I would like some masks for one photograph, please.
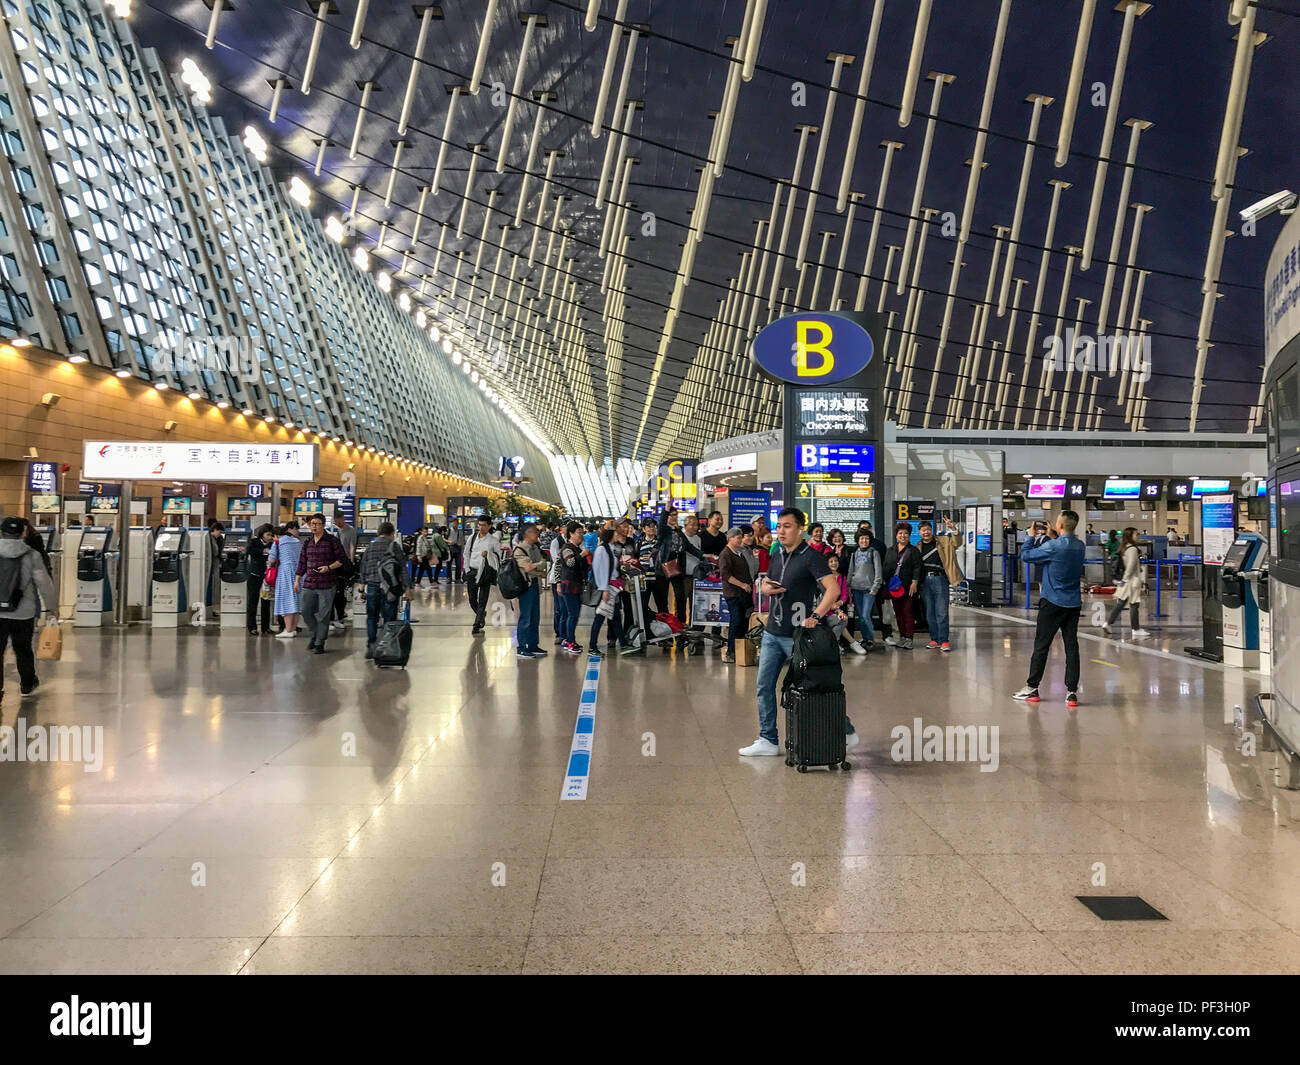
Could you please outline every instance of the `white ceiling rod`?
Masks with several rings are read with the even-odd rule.
[[[458,102],[463,86],[459,85],[454,85],[448,88],[449,96],[448,110],[445,117],[443,131],[431,186],[432,193],[436,196],[440,192],[441,182],[448,150],[451,144],[453,126]]]
[[[1059,210],[1060,198],[1063,191],[1071,187],[1070,183],[1057,179],[1052,179],[1047,183],[1053,187],[1052,198],[1043,244],[1027,336],[1025,343],[1024,362],[1013,428],[1019,431],[1025,401],[1040,320],[1042,301],[1055,233]]]
[[[364,124],[365,117],[368,111],[369,101],[377,84],[372,80],[368,80],[361,85],[362,95],[354,126],[354,131],[349,150],[349,160],[356,159],[359,150],[359,146]]]
[[[369,0],[358,0],[350,41],[350,45],[354,50],[359,49],[362,42],[362,38]]]
[[[1061,351],[1064,319],[1068,304],[1069,290],[1073,272],[1074,258],[1081,249],[1074,246],[1066,246],[1066,264],[1056,314],[1056,323],[1053,334],[1054,350]],[[1053,361],[1049,359],[1044,359],[1042,373],[1040,377],[1040,401],[1047,396],[1051,389],[1055,368]],[[1064,352],[1067,363],[1072,362],[1073,352]]]
[[[858,205],[864,197],[862,193],[852,193],[850,197],[849,209],[846,217],[843,241],[841,246],[836,268],[835,278],[828,306],[829,310],[834,311],[838,310],[840,301],[839,297],[842,285],[844,269]]]
[[[561,194],[556,196],[554,210],[551,223],[549,228],[546,251],[543,258],[543,266],[538,287],[539,298],[544,292],[554,249],[556,234],[559,228],[560,215],[565,197]]]
[[[277,120],[282,97],[283,91],[288,82],[283,77],[278,77],[271,83],[273,90],[272,100],[270,106],[268,114],[268,120],[270,124],[274,124]]]
[[[741,79],[747,83],[752,80],[755,71],[758,52],[763,32],[767,5],[767,0],[755,0],[745,46]]]
[[[837,199],[836,211],[841,213],[845,210],[848,200],[867,101],[867,97],[879,35],[879,30],[885,0],[875,0],[857,89],[855,106],[845,153]]]
[[[435,259],[432,270],[432,273],[436,279],[438,274],[443,253],[445,239],[449,225],[448,223],[442,223],[440,227],[439,240],[436,248]]]
[[[906,128],[911,121],[919,79],[932,4],[932,0],[919,0],[913,39],[908,69],[905,78],[898,122],[900,127]]]
[[[601,172],[594,199],[596,209],[601,209],[604,204],[606,186],[618,141],[620,128],[619,111],[626,101],[639,31],[634,27],[631,33],[620,80],[617,98],[618,102],[615,106],[612,135],[607,143]],[[631,116],[627,115],[621,125],[623,129],[630,128]]]
[[[618,49],[621,40],[622,26],[626,13],[627,0],[619,0],[614,20],[611,25],[611,34],[603,69],[591,126],[591,137],[596,140],[601,136],[606,106]]]
[[[1042,110],[1053,102],[1053,98],[1038,94],[1032,94],[1026,99],[1033,107],[1022,165],[1003,275],[998,300],[997,313],[1000,318],[1005,314],[1024,212],[1024,208],[1033,161],[1036,141]]]
[[[589,32],[594,31],[597,26],[601,4],[601,0],[588,0],[588,5],[584,21],[584,29]]]
[[[796,195],[806,151],[808,137],[816,132],[816,127],[800,123],[795,130],[800,134],[792,176],[789,182],[790,191],[785,210],[780,239],[776,248],[771,287],[768,303],[769,311],[774,309],[783,271],[785,252],[791,228]]]
[[[1130,288],[1145,214],[1154,209],[1149,205],[1134,203],[1133,206],[1135,213],[1128,256],[1116,322],[1117,326],[1122,327],[1125,319]],[[1115,367],[1111,366],[1109,375],[1115,377]]]
[[[511,94],[508,104],[496,168],[498,174],[503,173],[510,148],[510,143],[522,91],[527,59],[536,27],[540,21],[542,25],[546,24],[544,17],[534,13],[530,13],[525,16],[525,29]]]
[[[821,235],[822,239],[815,270],[813,288],[808,305],[808,309],[816,309],[827,249],[830,241],[836,234],[832,231],[823,231]]]
[[[877,306],[877,313],[883,313],[885,299],[889,289],[889,280],[895,255],[902,248],[898,246],[886,244],[887,259],[884,273],[882,277],[882,283],[880,295]]]
[[[484,214],[484,218],[477,250],[474,262],[473,275],[478,275],[480,271],[483,252],[489,231],[497,190],[493,189],[488,192],[488,200]]]
[[[1080,376],[1076,398],[1072,431],[1079,432],[1088,372],[1086,362],[1081,362],[1080,367]],[[1077,310],[1074,329],[1074,336],[1079,337],[1085,307],[1093,301],[1082,297],[1076,297]],[[1062,404],[1062,427],[1064,427],[1064,420],[1066,413],[1066,403]],[[1067,366],[1067,384],[1069,370]],[[1067,403],[1069,398],[1067,394]]]
[[[557,149],[552,149],[547,151],[547,163],[543,180],[543,186],[537,208],[529,250],[527,264],[531,269],[535,264],[537,243],[541,232],[545,209],[549,194],[556,160],[562,153]]]
[[[479,93],[480,84],[487,60],[494,21],[499,0],[487,0],[487,7],[482,27],[474,66],[468,89],[470,94],[475,96]]]
[[[1130,127],[1130,139],[1119,199],[1116,206],[1116,215],[1098,315],[1098,336],[1106,333],[1109,304],[1118,261],[1131,189],[1134,168],[1141,132],[1150,127],[1152,123],[1137,119],[1128,119],[1125,124]]]
[[[1014,288],[1010,310],[1007,333],[1004,343],[1004,360],[1003,375],[1005,379],[1006,371],[1006,362],[1013,348],[1014,334],[1018,315],[1020,300],[1023,288],[1028,283],[1027,279],[1015,278],[1012,283]],[[996,407],[999,413],[1003,410],[1005,397],[1005,380],[1002,380]]]
[[[470,160],[456,232],[456,238],[463,238],[468,209],[472,200],[474,185],[480,154],[487,146],[482,144],[470,145]]]
[[[885,141],[880,146],[886,149],[885,159],[882,165],[881,177],[875,207],[866,256],[862,270],[855,302],[855,310],[860,312],[865,309],[884,203],[888,186],[894,152],[904,147],[901,142]],[[887,281],[883,281],[881,286],[887,286]]]
[[[762,301],[761,294],[763,290],[767,268],[783,191],[783,182],[777,180],[772,206],[767,224],[761,260],[753,288],[746,331],[747,335],[754,335]]]
[[[1234,155],[1238,144],[1255,48],[1265,37],[1261,33],[1257,41],[1254,30],[1256,9],[1253,4],[1246,7],[1246,12],[1239,25],[1233,71],[1226,106],[1215,170],[1212,198],[1217,200],[1225,194],[1229,171],[1234,163]]]
[[[1091,267],[1106,177],[1131,44],[1134,22],[1152,6],[1143,0],[1121,0],[1124,19],[1112,83],[1108,97],[1102,140],[1099,148],[1091,201],[1079,268],[1085,272]]]
[[[400,168],[400,162],[403,149],[409,145],[404,139],[390,142],[394,150],[394,156],[388,179],[385,193],[384,204],[386,208],[391,207],[395,184]]]
[[[969,236],[979,183],[981,179],[988,133],[1010,12],[1011,0],[1001,0],[1001,4],[988,69],[980,118],[959,232],[959,243],[964,244],[969,241]]]
[[[405,136],[407,130],[420,70],[422,66],[430,25],[435,13],[439,10],[435,5],[429,4],[420,9],[420,26],[397,128],[398,136]]]
[[[839,88],[839,84],[844,65],[853,63],[854,57],[839,53],[831,53],[827,59],[834,65],[822,125],[819,131],[819,141],[805,207],[804,219],[795,259],[796,269],[802,269],[805,264],[808,247],[814,221],[818,192],[830,139],[830,134]]]
[[[316,16],[315,23],[302,83],[300,90],[303,95],[309,95],[319,53],[326,17],[330,12],[332,5],[332,0],[308,0],[309,6],[314,8]]]
[[[622,201],[627,182],[630,177],[631,162],[628,158],[627,154],[630,143],[630,128],[637,109],[637,101],[629,101],[623,128],[619,137],[613,172],[613,180],[609,190],[613,195],[613,202],[607,205],[612,209],[620,205]],[[605,255],[605,248],[602,247],[600,254]],[[612,137],[610,143],[615,142]]]
[[[419,197],[411,240],[413,246],[418,243],[419,234],[424,220],[424,213],[427,200],[430,191],[428,186],[424,186],[419,189]]]
[[[527,194],[540,140],[541,122],[546,109],[541,105],[543,100],[554,95],[550,93],[536,92],[532,95],[537,102],[533,131],[529,139],[529,148],[522,174],[516,208],[512,225],[515,229],[520,227],[527,200]]]
[[[317,153],[313,170],[314,176],[320,177],[323,164],[324,153],[328,147],[332,146],[332,142],[327,139],[321,139],[315,142],[317,146]]]
[[[1129,390],[1130,382],[1135,379],[1134,359],[1140,350],[1136,343],[1137,326],[1146,279],[1150,271],[1140,270],[1138,276],[1132,313],[1125,338],[1120,387],[1117,401],[1126,407],[1126,416],[1131,422],[1132,414],[1132,399],[1136,397],[1136,389],[1130,394]]]
[[[224,0],[211,0],[211,9],[209,23],[205,39],[205,48],[209,50],[214,49],[220,18],[224,8]]]
[[[1055,163],[1058,168],[1064,165],[1068,159],[1084,71],[1089,48],[1090,38],[1097,0],[1083,0],[1069,80],[1061,119]]]
[[[923,426],[929,427],[934,401],[950,328],[952,315],[960,273],[963,265],[962,259],[963,243],[959,242],[952,263],[939,341],[936,347],[935,356],[931,374],[931,382],[924,417]]]
[[[501,273],[501,265],[505,250],[505,244],[509,223],[498,224],[499,237],[489,290],[486,300],[490,301],[494,299]]]
[[[896,293],[900,295],[904,292],[906,273],[911,257],[917,226],[917,216],[920,211],[943,85],[955,80],[953,75],[932,72],[926,76],[934,82],[931,104],[915,185],[909,220],[902,250],[899,281]]]
[[[722,175],[728,150],[740,86],[742,80],[743,56],[752,26],[753,7],[755,0],[748,0],[741,36],[731,42],[732,53],[728,63],[728,75],[724,84],[723,102],[715,126],[714,142],[710,155],[713,165],[713,179]]]

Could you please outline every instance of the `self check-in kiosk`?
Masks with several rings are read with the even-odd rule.
[[[188,531],[182,526],[160,528],[155,539],[151,580],[152,626],[162,628],[178,628],[189,609],[187,564],[190,554],[188,547]]]
[[[112,614],[113,604],[110,552],[113,531],[111,527],[91,526],[83,529],[77,551],[76,574],[77,589],[74,625],[78,627],[101,627]]]
[[[249,531],[232,529],[226,532],[221,550],[219,564],[220,600],[220,628],[232,628],[245,625],[248,590],[247,584],[249,573],[248,546],[250,535]]]
[[[362,569],[365,552],[373,546],[379,534],[372,529],[358,529],[356,535],[355,552],[354,552],[356,572],[359,578]],[[354,584],[354,601],[352,616],[354,629],[366,629],[366,590],[364,582],[359,579]]]
[[[1223,618],[1223,660],[1224,664],[1255,669],[1260,663],[1260,613],[1256,595],[1259,570],[1265,560],[1263,538],[1253,533],[1243,533],[1236,538],[1223,560],[1220,578],[1220,600]]]

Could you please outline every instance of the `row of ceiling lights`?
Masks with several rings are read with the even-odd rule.
[[[500,487],[488,483],[464,477],[431,464],[409,459],[396,453],[370,445],[358,445],[355,441],[321,430],[298,425],[290,420],[282,423],[284,430],[298,430],[306,436],[314,435],[318,443],[331,442],[404,465],[424,472],[451,479],[459,483],[489,490]],[[20,336],[0,340],[0,344],[17,349],[29,348],[33,346],[29,339]],[[74,365],[87,364],[87,356],[75,353],[66,358],[67,362]],[[194,403],[210,402],[197,391],[192,390],[187,393],[187,398]],[[126,369],[111,371],[116,378],[125,379],[132,377],[133,371]],[[170,390],[168,383],[162,380],[153,383],[154,390],[165,392]],[[219,410],[228,410],[231,405],[227,400],[221,400],[211,404]],[[245,418],[256,418],[256,412],[250,408],[243,408],[240,412]],[[269,425],[277,423],[276,415],[262,415],[262,421]],[[529,499],[528,501],[546,505],[545,501]]]

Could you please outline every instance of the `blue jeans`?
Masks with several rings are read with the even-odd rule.
[[[921,589],[926,615],[927,624],[931,640],[942,644],[949,641],[949,582],[946,576],[931,574],[926,577]]]
[[[526,589],[518,598],[519,618],[516,632],[517,650],[532,651],[540,650],[539,640],[540,587],[537,581],[529,580]]]
[[[391,622],[397,619],[399,600],[390,600],[378,583],[367,583],[365,588],[366,598],[366,623],[368,644],[373,644],[377,638],[379,621]]]
[[[851,593],[854,604],[857,626],[863,642],[868,643],[874,642],[874,630],[871,617],[875,598],[874,594],[868,590],[852,589]]]
[[[576,593],[566,593],[562,595],[564,615],[563,622],[563,635],[565,640],[571,643],[576,643],[576,631],[582,607],[580,595]]]
[[[760,737],[778,744],[776,687],[780,673],[793,652],[793,637],[776,636],[765,630],[761,645],[757,683]],[[845,734],[849,735],[855,731],[847,714],[845,720]]]

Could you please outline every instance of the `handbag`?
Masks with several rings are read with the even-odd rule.
[[[661,569],[663,576],[670,580],[674,579],[682,575],[682,565],[680,561],[676,559],[672,559],[661,563]]]
[[[61,657],[63,644],[61,629],[56,619],[50,619],[41,630],[36,652],[36,658],[42,660],[58,661]]]
[[[905,593],[905,587],[900,576],[902,561],[902,556],[900,555],[899,561],[896,567],[895,574],[891,576],[887,586],[887,590],[890,597],[897,599],[902,597]]]

